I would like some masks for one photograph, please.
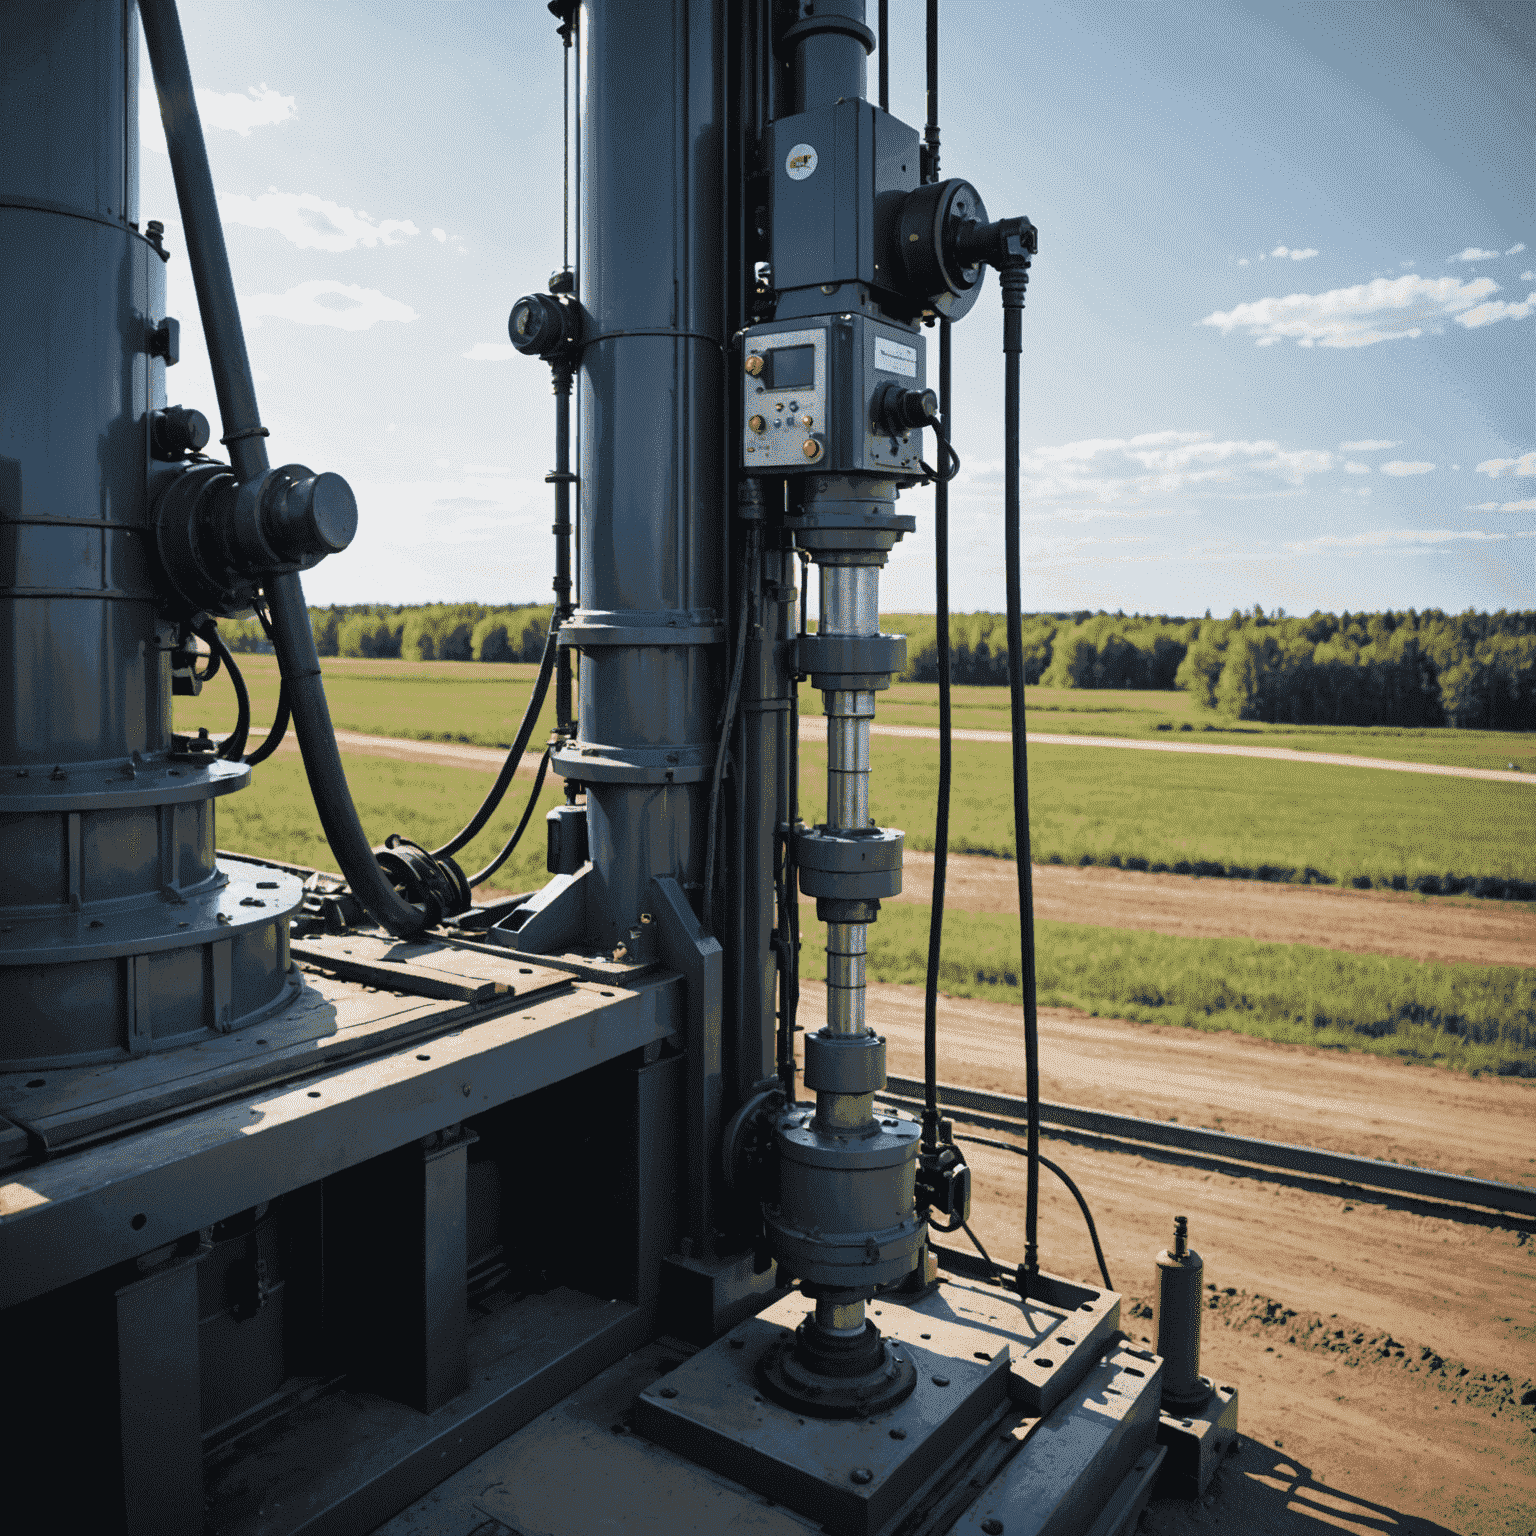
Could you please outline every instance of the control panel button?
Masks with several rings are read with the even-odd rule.
[[[766,426],[765,418],[759,414],[754,414],[749,418],[748,425],[751,430],[756,433],[760,433],[764,431]]]
[[[802,451],[806,459],[815,461],[821,454],[823,446],[814,438],[807,438],[802,445]]]
[[[801,425],[808,428],[812,426],[814,422],[813,416],[809,414],[801,415],[800,421]]]
[[[759,355],[754,354],[747,357],[744,364],[746,373],[754,377],[760,376],[764,368],[764,359]]]

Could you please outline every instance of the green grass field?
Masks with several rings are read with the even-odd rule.
[[[1193,733],[1203,742],[1263,745],[1458,766],[1505,768],[1511,763],[1536,775],[1536,734],[1385,727],[1294,727],[1230,721],[1199,708],[1185,693],[1031,688],[1026,690],[1027,726],[1034,732],[1166,740]],[[322,664],[335,724],[365,733],[496,746],[510,743],[538,670],[534,665],[326,658]],[[877,719],[882,723],[933,727],[937,722],[937,687],[931,684],[898,684],[879,696]],[[957,728],[1008,731],[1008,694],[1005,688],[961,687],[954,689],[954,722]],[[225,734],[234,722],[234,702],[226,680],[217,677],[198,698],[177,700],[177,726]],[[255,729],[265,728],[277,696],[277,668],[271,656],[248,655],[238,658],[252,693]],[[800,691],[802,713],[820,714],[821,697],[807,682]]]
[[[347,765],[349,782],[364,828],[375,847],[394,832],[428,847],[438,846],[468,821],[489,787],[493,775],[466,769],[399,762],[382,758],[352,758]],[[315,811],[300,758],[284,754],[254,768],[251,787],[217,801],[218,844],[222,848],[333,871],[336,867]],[[550,775],[519,847],[489,884],[505,892],[532,890],[547,881],[545,813],[564,798],[559,781]],[[499,850],[521,817],[533,781],[516,779],[488,828],[456,858],[466,873],[483,867]]]
[[[1439,964],[1240,939],[1195,939],[1042,920],[1036,923],[1038,1002],[1121,1018],[1211,1030],[1228,1030],[1284,1042],[1357,1049],[1501,1075],[1536,1076],[1536,969]],[[969,913],[947,923],[939,986],[950,995],[1020,1002],[1019,923],[1011,916]],[[872,980],[921,986],[925,976],[930,913],[926,907],[887,905],[869,932],[869,973]],[[803,932],[802,974],[824,980],[825,956],[812,926]]]
[[[1109,863],[1111,856],[1167,864],[1206,862],[1255,871],[1266,865],[1305,880],[1308,867],[1338,884],[1356,877],[1382,883],[1447,873],[1529,880],[1533,873],[1531,830],[1536,829],[1536,786],[1256,760],[1037,745],[1029,750],[1032,854],[1037,861]],[[1002,745],[969,744],[957,748],[950,832],[951,849],[1011,858],[1014,852],[1010,750]],[[932,849],[938,768],[937,744],[876,737],[871,744],[871,811],[882,824],[905,828],[909,847]],[[825,802],[825,746],[802,744],[802,815],[820,820]]]
[[[1124,1018],[1243,1032],[1280,1040],[1359,1048],[1477,1070],[1536,1075],[1536,970],[1439,965],[1242,940],[1197,940],[1044,921],[1036,926],[1041,960],[1041,1001]],[[491,779],[488,773],[360,756],[348,763],[352,792],[372,842],[397,831],[429,846],[444,840],[470,816]],[[220,847],[333,869],[298,758],[284,755],[257,767],[252,787],[217,803]],[[966,913],[947,924],[942,986],[953,995],[1017,1000],[1019,996],[1017,920],[998,915]],[[925,964],[928,909],[891,904],[871,931],[871,973],[876,980],[921,984]],[[545,881],[543,814],[562,797],[558,786],[547,783],[523,842],[492,883],[502,891],[533,889]],[[531,783],[519,779],[493,824],[461,857],[465,869],[478,868],[497,851],[520,815]],[[807,920],[803,954],[807,976],[823,975],[819,928]],[[907,823],[914,845],[924,846],[915,803]],[[1520,786],[1479,786],[1521,792]]]
[[[1371,770],[1180,754],[1140,753],[1041,744],[1030,750],[1032,854],[1039,861],[1204,865],[1209,873],[1261,872],[1271,878],[1411,884],[1449,873],[1466,879],[1531,880],[1536,874],[1530,851],[1536,826],[1536,786],[1438,778]],[[331,660],[324,665],[335,724],[370,734],[503,745],[512,739],[536,669],[522,665]],[[1004,745],[959,743],[950,840],[954,851],[1013,856],[1009,749]],[[884,824],[903,827],[913,848],[931,849],[937,781],[937,743],[877,737],[872,742],[874,813]],[[1031,689],[1043,698],[1034,722],[1057,723],[1049,712],[1061,702],[1102,708],[1106,717],[1145,722],[1148,698],[1190,703],[1185,696]],[[217,678],[195,699],[177,700],[177,725],[227,730],[231,693]],[[271,657],[244,657],[253,699],[253,734],[259,739],[276,701],[276,667]],[[825,795],[825,747],[802,745],[802,810],[815,821]],[[935,690],[927,685],[903,685],[881,699],[881,720],[907,709],[920,724]],[[961,689],[962,709],[987,712],[987,726],[1007,729],[1006,690]],[[1361,731],[1373,755],[1385,755],[1376,732]],[[1449,740],[1482,733],[1396,733]],[[547,705],[534,743],[542,740],[553,710]],[[802,703],[819,708],[820,698],[807,687]]]

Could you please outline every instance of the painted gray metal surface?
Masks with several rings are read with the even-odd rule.
[[[581,229],[578,290],[587,323],[578,382],[578,607],[566,637],[581,646],[576,740],[555,755],[556,771],[586,784],[592,873],[586,888],[586,935],[594,946],[612,950],[640,918],[652,876],[674,876],[688,886],[701,880],[707,775],[719,726],[726,508],[720,449],[724,330],[721,0],[693,0],[663,7],[601,3],[583,7],[581,25]]]
[[[224,1030],[256,1020],[283,991],[287,961],[283,917],[298,904],[256,895],[214,860],[214,797],[246,785],[247,767],[173,758],[169,650],[175,633],[160,617],[149,517],[152,475],[170,470],[151,461],[150,412],[166,404],[165,261],[138,229],[138,14],[132,0],[65,0],[50,6],[0,2],[0,248],[7,254],[0,292],[0,869],[0,971],[10,999],[0,1037],[0,1063],[15,1068],[136,1055],[205,1029]]]
[[[142,1254],[225,1217],[438,1131],[473,1114],[573,1076],[586,1068],[676,1036],[682,1023],[678,978],[662,975],[624,990],[581,982],[568,993],[469,1023],[425,1050],[418,1048],[239,1097],[65,1158],[10,1174],[0,1189],[0,1309]]]
[[[1429,1169],[1263,1140],[1091,1109],[1041,1102],[1041,1122],[1127,1141],[1167,1147],[1261,1167],[1283,1169],[1371,1188],[1394,1191],[1428,1199],[1474,1205],[1536,1218],[1536,1190]],[[1025,1111],[1024,1099],[942,1084],[938,1087],[941,1105],[952,1110],[973,1110],[1005,1122],[1023,1122]],[[889,1096],[898,1100],[919,1099],[923,1085],[915,1079],[889,1078],[887,1084]]]
[[[1123,1350],[1112,1353],[1087,1376],[1081,1392],[1062,1404],[1031,1433],[1023,1450],[952,1528],[957,1536],[1003,1531],[1009,1536],[1075,1536],[1090,1526],[1156,1438],[1160,1379],[1159,1365],[1138,1352]]]
[[[818,1521],[841,1536],[871,1536],[890,1523],[969,1436],[1006,1408],[1010,1350],[1006,1341],[947,1312],[945,1305],[881,1308],[880,1330],[917,1365],[917,1387],[901,1405],[866,1419],[810,1419],[760,1397],[752,1375],[757,1358],[798,1323],[809,1307],[799,1294],[786,1297],[695,1356],[641,1394],[635,1405],[635,1427],[651,1440]]]

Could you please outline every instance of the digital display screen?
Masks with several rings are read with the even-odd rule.
[[[813,388],[815,384],[815,345],[801,345],[771,350],[766,355],[765,381],[769,389],[777,391],[789,389]]]

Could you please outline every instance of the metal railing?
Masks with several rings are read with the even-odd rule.
[[[1252,1168],[1278,1169],[1373,1190],[1390,1191],[1430,1200],[1474,1206],[1536,1219],[1536,1189],[1425,1168],[1234,1135],[1230,1133],[1073,1106],[1041,1102],[1040,1117],[1042,1128],[1084,1133],[1132,1152],[1150,1146],[1167,1148]],[[939,1098],[943,1110],[953,1118],[1006,1131],[1022,1132],[1026,1105],[1024,1099],[940,1083]],[[882,1098],[912,1112],[920,1111],[924,1093],[922,1081],[891,1076]]]

